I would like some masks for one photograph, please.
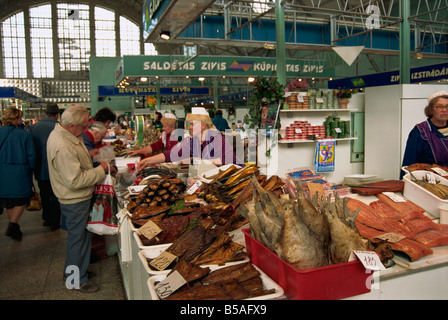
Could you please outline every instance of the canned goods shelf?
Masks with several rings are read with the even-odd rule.
[[[347,138],[329,139],[309,140],[295,139],[285,139],[279,140],[279,144],[301,143],[309,143],[327,140],[344,141],[351,141],[359,139],[356,137],[349,137],[351,138]]]

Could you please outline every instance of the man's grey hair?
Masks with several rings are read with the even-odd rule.
[[[97,131],[103,136],[106,134],[108,129],[104,123],[99,121],[96,121],[88,125],[89,130]]]
[[[61,125],[64,126],[69,126],[70,124],[75,125],[82,125],[84,122],[84,117],[87,113],[87,117],[90,114],[88,110],[84,107],[80,105],[73,105],[68,108],[62,113],[61,120]]]

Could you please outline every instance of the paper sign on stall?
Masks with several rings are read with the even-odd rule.
[[[157,224],[150,220],[147,222],[142,226],[138,229],[139,233],[140,233],[146,237],[149,240],[153,238],[161,232],[162,230]]]
[[[439,175],[443,177],[444,177],[448,176],[448,172],[444,170],[441,168],[436,167],[432,167],[431,170],[435,172]]]
[[[165,270],[177,257],[174,255],[166,251],[165,251],[162,253],[156,258],[150,262],[150,265],[159,270],[160,271]]]
[[[385,233],[376,237],[375,238],[386,241],[390,243],[395,243],[406,238],[405,236],[393,233]]]
[[[187,190],[187,194],[190,195],[194,194],[202,185],[202,181],[197,181]]]
[[[154,289],[160,298],[163,299],[167,297],[173,293],[175,291],[186,283],[187,283],[185,279],[182,277],[178,271],[175,271],[166,278],[155,286]]]
[[[393,192],[382,192],[382,194],[386,196],[392,200],[393,201],[398,203],[399,202],[407,202],[405,201],[407,200]]]
[[[353,261],[357,258],[358,258],[366,269],[375,270],[373,271],[380,270],[386,270],[386,269],[382,263],[377,253],[372,251],[352,251],[351,255],[350,253],[349,261]]]

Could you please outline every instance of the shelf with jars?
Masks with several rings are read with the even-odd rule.
[[[331,111],[331,114],[326,117],[322,124],[313,125],[307,120],[297,120],[287,125],[283,125],[280,131],[281,139],[279,143],[283,144],[296,143],[302,143],[315,142],[321,140],[325,140],[350,141],[358,139],[351,136],[351,124],[350,120],[341,119],[338,114],[339,109],[320,109],[318,110],[305,110],[314,112],[317,111]],[[318,113],[317,117],[314,117],[315,121],[314,122],[323,120],[321,113]],[[355,111],[353,110],[345,109],[342,111]],[[300,110],[299,112],[304,112],[304,110]],[[290,111],[287,112],[291,115]]]

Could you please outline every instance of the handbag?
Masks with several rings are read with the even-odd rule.
[[[110,173],[110,167],[109,172],[101,183],[96,184],[93,196],[91,201],[91,205],[89,217],[86,228],[91,232],[100,235],[113,235],[118,233],[118,218],[116,217],[118,206],[118,201],[114,189],[114,180]]]
[[[29,205],[26,208],[26,210],[31,211],[38,211],[42,209],[40,198],[38,193],[33,184],[33,195],[31,196]]]

